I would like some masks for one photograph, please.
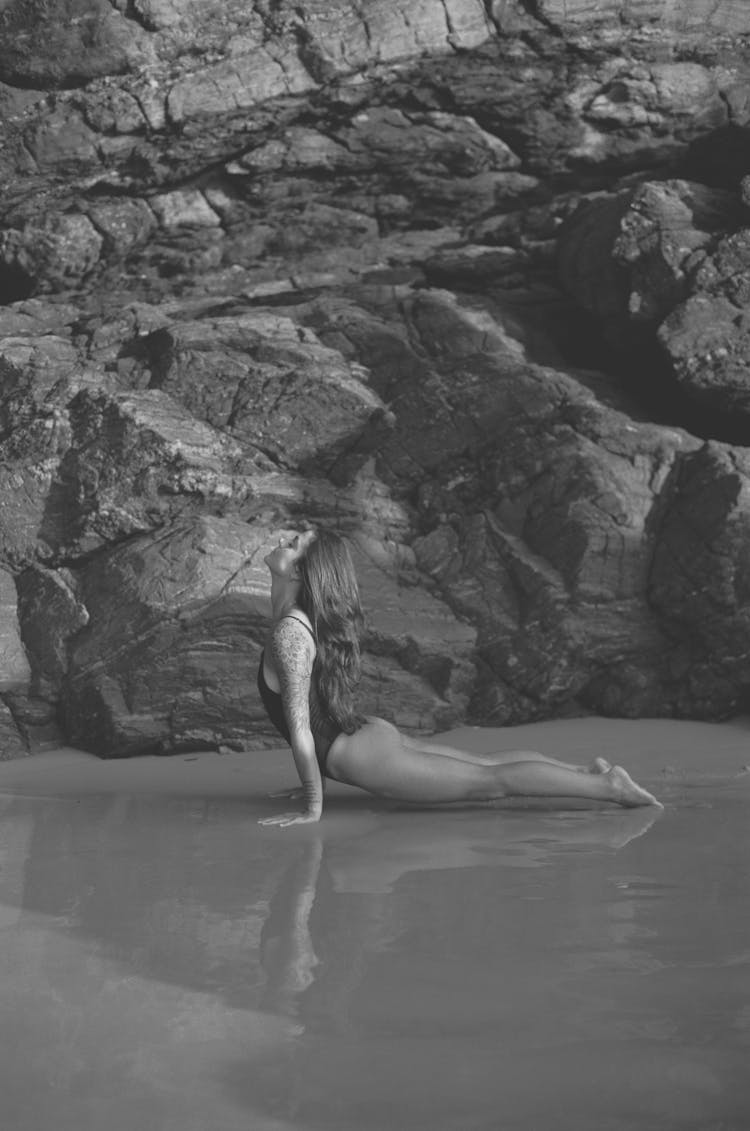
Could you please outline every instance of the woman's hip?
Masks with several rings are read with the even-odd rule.
[[[397,756],[402,746],[402,735],[396,727],[385,719],[368,715],[367,721],[352,734],[340,733],[330,748],[327,759],[327,775],[346,784],[358,784],[362,771],[376,758],[381,762],[392,754]]]

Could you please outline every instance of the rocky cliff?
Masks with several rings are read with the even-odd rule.
[[[418,731],[465,721],[499,724],[581,712],[719,718],[748,707],[750,508],[750,7],[739,0],[241,0],[0,0],[0,746],[7,756],[59,738],[107,756],[268,740],[253,681],[269,605],[263,556],[278,530],[309,522],[334,526],[352,537],[368,615],[362,707]]]

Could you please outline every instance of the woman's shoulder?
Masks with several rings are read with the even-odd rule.
[[[276,622],[274,628],[282,624],[286,625],[290,622],[296,622],[304,627],[314,640],[315,635],[311,620],[305,612],[297,607],[293,607],[281,616]]]
[[[315,640],[314,633],[310,619],[304,612],[295,608],[284,614],[276,620],[271,630],[271,640],[278,645],[283,642],[299,645],[309,644],[315,651]]]
[[[303,624],[313,638],[314,640],[315,636],[314,629],[310,618],[306,612],[299,608],[293,607],[286,615],[287,619],[292,618]]]

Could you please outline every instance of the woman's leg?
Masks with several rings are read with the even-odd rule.
[[[658,803],[652,795],[635,784],[622,768],[614,767],[606,773],[582,774],[574,769],[538,760],[524,760],[513,763],[479,764],[432,752],[417,741],[403,738],[396,728],[382,720],[373,720],[352,735],[338,737],[329,757],[329,768],[337,779],[377,795],[404,801],[427,804],[489,800],[507,796],[579,798],[612,802],[628,807]]]
[[[425,752],[454,758],[458,760],[480,765],[494,765],[524,761],[537,761],[572,770],[579,773],[592,773],[599,774],[607,772],[612,768],[610,763],[602,757],[595,757],[590,765],[566,763],[534,751],[518,750],[500,751],[481,754],[442,744],[421,740],[416,740],[419,748]],[[408,745],[411,740],[404,738]]]

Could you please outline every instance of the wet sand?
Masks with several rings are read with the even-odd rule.
[[[257,819],[289,807],[265,794],[295,783],[289,751],[104,761],[66,749],[0,765],[0,1125],[4,1131],[276,1131],[290,1129],[392,1131],[748,1131],[750,1112],[750,720],[723,725],[583,719],[495,731],[466,728],[443,737],[480,751],[521,747],[584,763],[599,755],[622,764],[666,805],[663,811],[563,802],[509,802],[421,811],[385,803],[331,783],[320,825],[261,829]]]

